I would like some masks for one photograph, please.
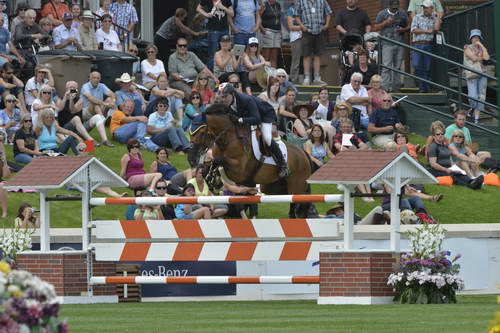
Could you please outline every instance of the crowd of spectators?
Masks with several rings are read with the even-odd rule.
[[[188,138],[191,124],[201,118],[207,107],[218,100],[213,88],[223,82],[230,82],[239,93],[254,94],[274,107],[278,120],[275,139],[282,137],[301,146],[309,155],[316,169],[343,150],[395,149],[404,150],[416,159],[428,161],[430,171],[436,176],[451,176],[456,184],[480,190],[483,180],[480,165],[492,160],[490,153],[473,151],[471,135],[465,126],[466,112],[459,111],[455,116],[456,124],[449,128],[433,123],[426,147],[416,147],[408,141],[408,130],[391,95],[402,87],[401,76],[386,68],[379,74],[373,44],[354,45],[348,55],[350,64],[346,70],[346,80],[337,99],[333,99],[320,74],[321,62],[328,29],[333,26],[343,37],[353,34],[363,35],[376,31],[384,36],[401,42],[409,31],[413,47],[432,53],[433,39],[441,24],[442,8],[438,0],[412,0],[407,12],[402,9],[398,0],[390,0],[373,22],[355,0],[347,0],[344,8],[334,14],[326,0],[294,0],[290,8],[282,8],[277,0],[201,0],[196,9],[195,26],[188,24],[186,10],[180,8],[156,30],[154,42],[145,48],[146,57],[134,64],[134,70],[115,79],[119,89],[114,91],[101,81],[102,73],[93,70],[80,90],[77,82],[68,79],[61,97],[55,90],[56,82],[49,66],[37,64],[33,55],[41,49],[126,51],[138,56],[138,48],[132,41],[134,27],[138,21],[137,11],[124,0],[101,0],[99,10],[94,13],[76,4],[68,7],[62,0],[50,0],[38,13],[23,2],[18,3],[15,16],[9,25],[8,15],[0,16],[0,91],[2,95],[0,124],[5,142],[12,145],[15,163],[25,165],[38,156],[60,153],[82,154],[88,146],[113,148],[115,144],[126,144],[128,152],[121,159],[121,175],[139,195],[206,195],[224,193],[256,193],[256,189],[222,182],[220,188],[210,190],[205,178],[207,166],[201,165],[193,169],[179,171],[169,162],[169,154],[185,155],[191,148]],[[187,218],[215,218],[233,212],[235,207],[179,205],[175,207],[131,207],[127,216],[138,219]],[[409,196],[405,208],[414,210],[424,222],[433,223],[421,200],[441,200],[442,196],[426,195],[421,188],[408,187],[403,192]],[[472,68],[474,62],[490,59],[480,31],[474,30],[470,36],[471,44],[466,46],[465,57]],[[402,68],[403,48],[389,43],[382,48],[381,61],[388,66]],[[282,24],[289,29],[292,57],[290,69],[277,68],[282,45]],[[429,80],[431,60],[428,56],[416,53],[411,56],[416,76]],[[474,98],[484,100],[485,79],[471,76],[466,79]],[[322,86],[309,102],[299,101],[297,84]],[[391,191],[364,185],[357,188],[366,195],[363,200],[373,203],[372,190]],[[143,162],[144,150],[156,153],[156,159],[147,171]],[[255,207],[238,207],[236,216],[256,215]],[[478,119],[484,105],[476,100],[469,114]],[[0,190],[0,203],[5,216],[7,208],[4,193]],[[421,80],[420,91],[430,91],[429,83]],[[90,134],[94,127],[99,137],[98,141]],[[5,7],[5,1],[0,0],[0,10]],[[299,66],[302,59],[303,80]],[[25,78],[18,73],[32,73]]]

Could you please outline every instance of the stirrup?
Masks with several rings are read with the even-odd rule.
[[[288,167],[284,166],[278,166],[279,170],[278,171],[278,177],[281,179],[287,178],[289,175],[289,171]]]

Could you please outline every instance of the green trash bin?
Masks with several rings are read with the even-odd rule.
[[[92,70],[95,70],[101,73],[101,82],[105,84],[109,88],[114,91],[118,90],[120,87],[115,82],[116,79],[120,77],[124,72],[129,73],[132,77],[133,73],[133,63],[140,59],[130,54],[116,51],[95,50],[93,51],[83,51],[80,53],[84,54],[92,59]]]

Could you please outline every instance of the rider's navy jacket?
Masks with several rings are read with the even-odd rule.
[[[243,122],[250,125],[257,125],[261,123],[271,123],[276,121],[276,114],[273,107],[268,103],[253,96],[241,93],[235,92],[235,96],[236,108],[235,115],[239,118],[243,118]]]

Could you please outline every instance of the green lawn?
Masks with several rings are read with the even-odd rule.
[[[426,201],[426,205],[431,214],[441,223],[491,223],[498,222],[500,210],[497,202],[500,195],[500,187],[485,186],[479,191],[473,191],[462,186],[447,187],[435,185],[426,185],[427,192],[432,194],[443,193],[446,197],[439,203]],[[51,223],[52,227],[68,228],[81,226],[81,206],[79,202],[51,202]],[[38,207],[39,193],[11,193],[9,195],[9,216],[0,223],[0,227],[12,227],[18,208],[22,202],[28,202]],[[116,172],[119,173],[119,160],[126,151],[126,147],[115,142],[116,146],[112,148],[102,147],[96,148],[95,156]],[[287,217],[288,209],[288,204],[261,204],[259,208],[259,218],[270,218]],[[126,206],[111,206],[109,207],[98,207],[93,210],[93,219],[116,219],[124,217]],[[356,198],[356,213],[363,216],[382,200],[377,198],[377,203],[368,204]],[[187,168],[188,164],[185,156],[174,155],[170,157],[174,165],[180,170]],[[313,193],[339,193],[334,186],[322,185],[313,185]],[[144,152],[146,172],[155,157],[153,152]],[[324,214],[328,208],[329,204],[317,204],[320,214]],[[61,194],[79,194],[75,192],[61,191],[52,191],[50,195]],[[412,136],[411,141],[417,143],[423,143],[423,137]],[[8,145],[8,158],[12,161],[12,151]],[[126,189],[114,189],[118,192],[130,191]],[[96,138],[97,133],[90,133]]]
[[[318,305],[313,301],[268,301],[246,302],[181,302],[108,304],[96,305],[63,305],[60,317],[68,319],[71,332],[260,332],[311,332],[374,333],[449,333],[481,333],[485,332],[499,307],[493,294],[483,296],[463,296],[458,298],[458,304],[446,305],[388,305],[366,306],[346,306]]]

